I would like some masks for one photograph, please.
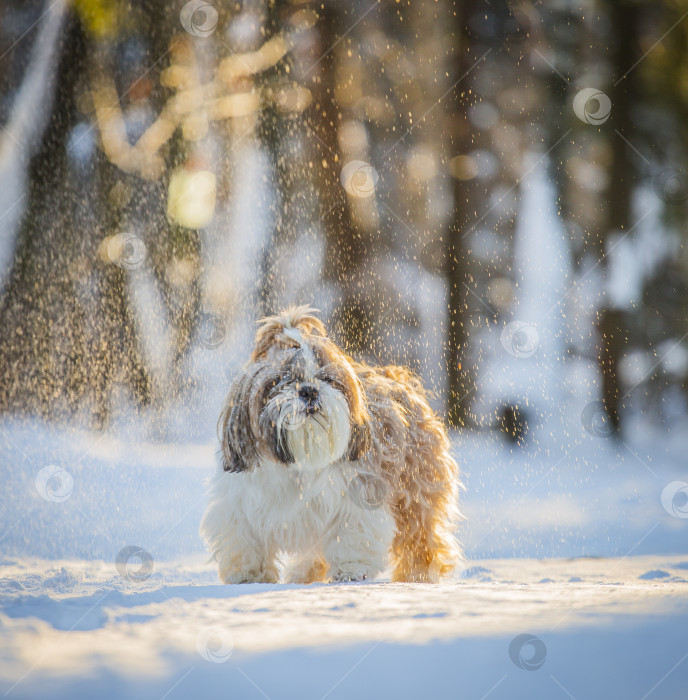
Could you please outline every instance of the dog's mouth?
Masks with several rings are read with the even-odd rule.
[[[309,418],[326,432],[330,431],[330,424],[328,419],[326,415],[318,408],[316,410],[306,413],[307,417]]]
[[[306,421],[310,420],[327,432],[330,427],[330,422],[320,403],[312,405],[304,406],[296,418],[292,423],[292,427],[296,428],[303,424]]]
[[[321,413],[322,407],[319,401],[311,403],[305,404],[305,412],[307,416],[313,415],[314,414]]]
[[[297,429],[303,425],[306,420],[310,420],[322,428],[323,430],[328,431],[330,427],[330,422],[328,417],[324,410],[320,400],[308,403],[303,402],[299,405],[293,406],[291,411],[287,415],[284,421],[284,428],[289,431]]]

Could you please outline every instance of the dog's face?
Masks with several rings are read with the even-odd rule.
[[[351,361],[327,336],[322,324],[307,307],[295,307],[281,316],[264,319],[256,337],[256,344],[249,363],[232,384],[220,422],[224,470],[234,472],[254,468],[264,458],[303,468],[319,469],[346,457],[357,460],[366,449],[368,416],[362,387]]]

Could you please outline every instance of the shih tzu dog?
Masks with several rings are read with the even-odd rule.
[[[420,380],[402,366],[372,367],[353,361],[328,338],[324,326],[311,309],[301,305],[261,321],[250,360],[233,382],[218,424],[222,449],[221,466],[211,481],[210,501],[201,524],[201,534],[218,565],[220,578],[224,583],[277,582],[281,576],[278,564],[285,555],[292,558],[284,577],[291,582],[359,581],[382,572],[391,561],[393,581],[435,582],[452,571],[461,553],[454,533],[460,516],[458,508],[459,469],[451,455],[445,426],[429,406]]]

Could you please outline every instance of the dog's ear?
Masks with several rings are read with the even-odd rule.
[[[279,436],[276,428],[275,427],[273,442],[275,455],[280,462],[285,464],[295,463],[295,458],[284,436]]]
[[[371,446],[372,442],[372,435],[368,421],[363,422],[365,423],[352,425],[347,455],[348,460],[353,461],[358,461],[367,453]]]
[[[238,418],[241,408],[236,404],[231,404],[228,402],[220,418],[219,430],[221,443],[222,455],[222,465],[224,471],[236,473],[246,471],[249,469],[244,452],[241,448],[242,441],[240,437],[241,429],[238,427],[240,422]]]
[[[222,451],[222,460],[223,470],[229,472],[240,472],[249,470],[256,456],[255,451],[256,440],[251,424],[249,391],[251,382],[249,373],[244,373],[235,379],[228,394],[225,405],[218,421],[218,430]]]
[[[230,450],[223,449],[223,457],[222,462],[224,471],[235,473],[246,471],[248,470],[248,466],[238,452],[230,449]]]

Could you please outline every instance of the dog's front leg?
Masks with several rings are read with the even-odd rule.
[[[329,564],[328,577],[333,582],[359,581],[373,578],[386,567],[393,524],[391,519],[383,509],[373,511],[355,508],[343,517],[325,544],[325,557]]]
[[[274,554],[270,554],[266,546],[256,543],[249,545],[244,544],[242,549],[238,550],[233,547],[221,550],[216,555],[219,568],[219,576],[223,583],[230,584],[255,583],[277,583],[279,579],[279,572],[275,562]]]
[[[224,583],[276,583],[279,579],[279,572],[276,563],[276,553],[267,540],[263,541],[243,513],[228,507],[223,498],[210,503],[202,522],[201,534],[218,565],[220,580]]]

